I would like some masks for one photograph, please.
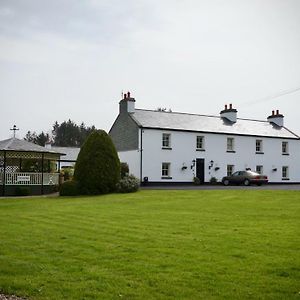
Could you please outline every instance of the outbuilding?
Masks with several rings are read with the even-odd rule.
[[[57,190],[59,183],[59,173],[56,162],[60,160],[60,156],[64,154],[14,137],[9,139],[0,141],[0,195],[4,196],[8,196],[24,194],[35,194],[35,195],[52,193]]]

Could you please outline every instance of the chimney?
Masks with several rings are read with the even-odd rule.
[[[229,104],[229,109],[227,104],[226,103],[225,108],[225,109],[220,112],[220,117],[227,120],[228,121],[232,123],[236,123],[237,119],[237,110],[233,108],[232,104]]]
[[[125,93],[123,97],[124,97],[119,103],[119,112],[120,114],[127,113],[133,113],[135,110],[135,99],[131,97],[130,92],[126,92],[128,93]]]
[[[274,110],[273,109],[272,114],[273,115],[268,116],[267,120],[271,123],[269,124],[271,124],[275,125],[279,127],[283,127],[284,125],[284,116],[281,114],[280,114],[279,110],[276,110],[276,114]]]

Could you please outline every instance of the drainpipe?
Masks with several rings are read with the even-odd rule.
[[[140,142],[141,140],[140,155],[140,181],[142,185],[143,180],[142,175],[143,171],[142,173],[142,167],[143,151],[143,130],[141,126]]]

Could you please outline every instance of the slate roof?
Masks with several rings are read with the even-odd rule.
[[[12,138],[0,141],[0,151],[5,151],[3,150],[10,151],[20,151],[46,153],[59,154],[64,155],[63,153],[43,147],[27,141],[16,138]]]
[[[281,127],[271,124],[267,121],[265,121],[237,118],[237,123],[232,123],[219,116],[202,115],[173,112],[164,112],[148,110],[136,109],[134,113],[130,113],[131,117],[140,127],[158,129],[170,130],[191,131],[196,132],[219,133],[237,135],[257,136],[283,138],[300,139],[297,135],[285,127]]]
[[[74,147],[65,147],[51,146],[51,150],[61,153],[63,153],[66,155],[61,159],[65,161],[69,161],[73,162],[77,160],[78,155],[80,151],[80,148]]]

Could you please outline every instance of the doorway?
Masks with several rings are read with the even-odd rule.
[[[202,158],[197,158],[196,161],[196,177],[199,178],[201,184],[205,183],[204,182],[205,176],[205,170],[204,168],[205,164],[205,160]]]

